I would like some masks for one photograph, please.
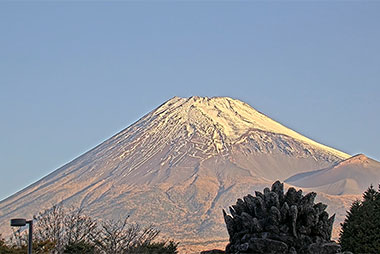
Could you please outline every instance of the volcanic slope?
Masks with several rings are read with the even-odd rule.
[[[361,154],[359,154],[328,168],[309,172],[296,174],[284,181],[289,184],[300,187],[307,188],[333,195],[356,194],[362,194],[371,184],[376,187],[377,187],[380,182],[380,163]]]
[[[8,219],[15,217],[29,217],[41,210],[57,203],[82,207],[94,217],[116,219],[131,215],[131,220],[146,224],[153,224],[160,228],[163,234],[169,235],[184,245],[198,244],[203,239],[202,246],[206,246],[206,242],[228,238],[221,213],[221,209],[235,203],[235,199],[255,190],[260,190],[278,179],[283,180],[298,173],[330,167],[350,157],[349,155],[318,143],[295,132],[278,123],[241,101],[225,97],[206,98],[200,97],[182,98],[174,97],[130,126],[93,149],[77,158],[38,181],[6,199],[0,202],[0,212],[1,232],[9,232]]]

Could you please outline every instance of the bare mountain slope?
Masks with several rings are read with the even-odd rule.
[[[332,195],[353,194],[362,194],[370,185],[377,186],[380,182],[380,163],[361,154],[359,154],[343,161],[334,166],[323,169],[310,172],[302,173],[297,174],[285,180],[288,183],[300,187],[312,188],[319,191]]]
[[[196,97],[186,98],[174,97],[127,128],[98,146],[28,187],[0,202],[0,232],[9,232],[8,220],[13,217],[29,217],[41,210],[61,202],[68,205],[77,205],[82,207],[94,216],[102,218],[119,218],[130,214],[132,220],[157,225],[163,233],[181,241],[188,249],[192,242],[205,246],[215,240],[225,241],[227,234],[221,214],[221,209],[233,204],[236,199],[254,190],[258,190],[278,179],[283,180],[297,173],[330,167],[351,156],[344,153],[317,143],[285,127],[240,101],[225,97],[207,98]]]

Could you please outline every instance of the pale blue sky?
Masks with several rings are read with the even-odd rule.
[[[228,96],[242,100],[281,123],[315,140],[351,154],[363,153],[380,161],[380,121],[380,2],[371,1],[303,2],[299,1],[245,2],[212,1],[206,2],[110,2],[106,3],[86,1],[78,2],[26,2],[0,1],[0,172],[0,200],[37,180],[105,140],[173,96]]]

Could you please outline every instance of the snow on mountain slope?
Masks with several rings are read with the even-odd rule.
[[[285,180],[288,183],[300,187],[312,188],[325,193],[334,195],[351,194],[362,194],[370,185],[377,186],[380,182],[380,163],[361,154],[359,154],[343,161],[331,167],[315,171],[297,174]]]
[[[219,149],[223,149],[223,143],[231,144],[237,141],[250,130],[256,130],[286,135],[290,137],[314,146],[319,149],[343,159],[350,158],[348,154],[342,152],[320,144],[310,139],[305,137],[273,120],[261,113],[257,111],[247,104],[238,100],[225,97],[217,97],[213,98],[201,97],[182,98],[174,97],[155,111],[153,115],[167,119],[172,118],[181,119],[177,124],[185,124],[185,128],[189,130],[189,135],[191,135],[193,128],[194,120],[201,120],[197,123],[205,126],[214,125],[215,129],[213,135],[216,145]],[[160,124],[165,125],[165,120]],[[202,117],[197,116],[201,113]]]
[[[10,230],[8,220],[13,217],[30,217],[42,209],[48,208],[57,203],[79,206],[95,217],[116,219],[131,214],[131,219],[144,224],[155,224],[164,233],[180,241],[185,245],[206,245],[200,241],[225,241],[227,234],[221,214],[221,209],[233,204],[237,199],[255,190],[261,190],[277,179],[283,180],[297,173],[330,167],[350,156],[344,153],[317,143],[283,126],[241,101],[225,97],[207,98],[198,97],[184,98],[174,97],[130,126],[93,149],[77,158],[38,181],[6,199],[0,202],[0,231],[5,233]]]

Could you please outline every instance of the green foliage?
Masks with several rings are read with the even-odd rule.
[[[5,243],[4,239],[1,239],[1,236],[0,238],[0,254],[25,254],[27,251],[27,245],[24,244],[20,246],[14,245],[16,244],[10,245]],[[49,254],[54,248],[55,244],[49,241],[37,241],[33,242],[33,253],[36,254]]]
[[[19,249],[17,249],[10,247],[6,245],[0,245],[0,253],[3,254],[18,254],[25,253],[23,252]]]
[[[167,242],[163,241],[164,242],[158,242],[143,244],[132,248],[126,253],[131,254],[176,254],[178,253],[177,249],[178,243],[171,241]]]
[[[351,206],[350,210],[347,213],[345,221],[341,224],[342,228],[340,234],[340,243],[344,251],[350,251],[354,253],[380,253],[380,186],[378,192],[371,186],[363,193],[363,201],[356,200]]]
[[[17,253],[13,250],[14,249],[6,245],[4,240],[1,236],[0,234],[0,253],[3,254],[10,254]]]
[[[79,242],[77,242],[71,243],[65,246],[65,248],[63,252],[65,254],[79,254],[77,253],[86,254],[92,254],[96,253],[96,249],[94,245],[83,241]]]
[[[34,241],[33,244],[33,253],[38,254],[48,254],[52,252],[52,249],[53,251],[55,247],[55,243],[49,240],[44,240],[46,241]]]

